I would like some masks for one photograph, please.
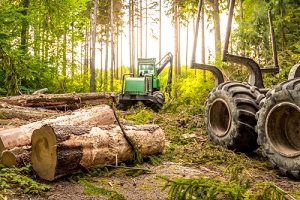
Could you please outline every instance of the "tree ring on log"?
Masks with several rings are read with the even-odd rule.
[[[36,129],[34,132],[33,130],[32,139],[32,152],[31,156],[32,166],[35,171],[47,180],[51,179],[55,175],[55,171],[57,159],[56,148],[57,150],[56,141],[56,136],[51,126],[45,126],[38,130],[41,131],[45,134],[36,134]],[[42,168],[39,166],[47,166],[47,170],[43,167]],[[36,163],[43,163],[37,165]]]

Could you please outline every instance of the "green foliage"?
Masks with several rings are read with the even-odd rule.
[[[96,186],[85,180],[82,180],[78,182],[88,187],[84,189],[84,193],[87,194],[91,195],[92,194],[101,194],[106,196],[110,200],[126,200],[124,196],[116,192],[117,191],[107,189],[102,187]]]
[[[161,177],[167,181],[164,189],[170,186],[169,192],[170,200],[199,199],[211,200],[222,199],[244,199],[244,195],[247,190],[248,189],[246,185],[241,185],[233,181],[228,182],[216,177],[208,178],[203,177],[187,179],[179,178],[175,180],[171,180],[166,177]]]
[[[1,190],[0,195],[3,195],[11,193],[17,191],[30,194],[41,194],[41,193],[50,189],[50,186],[36,182],[36,181],[28,177],[30,172],[32,172],[32,169],[30,165],[25,166],[20,168],[14,167],[12,167],[8,168],[2,165],[0,165],[0,186]]]
[[[207,95],[211,90],[214,86],[214,79],[210,72],[206,72],[206,78],[204,79],[202,70],[197,70],[188,68],[186,72],[184,67],[181,68],[182,76],[177,79],[173,78],[172,87],[172,91],[171,96],[166,96],[167,101],[164,106],[162,110],[175,113],[181,112],[180,111],[188,108],[189,107],[194,109],[193,113],[199,113],[204,106]],[[162,88],[165,88],[167,77],[168,68],[165,68],[161,73],[159,77],[161,81]]]
[[[101,194],[106,196],[111,200],[118,199],[116,200],[121,200],[125,199],[122,195],[113,190],[110,190],[102,187],[96,186],[91,183],[94,180],[91,178],[99,176],[107,176],[111,175],[115,173],[114,170],[110,170],[106,167],[101,167],[103,168],[96,168],[92,169],[89,173],[84,174],[80,174],[73,176],[68,177],[69,181],[73,183],[78,183],[86,186],[85,190],[84,188],[84,193],[89,195],[94,194]]]
[[[177,178],[176,180],[172,180],[167,177],[161,176],[159,177],[167,181],[163,189],[169,188],[168,192],[171,200],[174,199],[178,200],[191,199],[200,199],[211,200],[222,199],[243,200],[241,199],[250,200],[257,200],[261,199],[272,200],[281,200],[290,198],[295,199],[292,195],[284,191],[271,182],[257,183],[253,185],[256,181],[244,172],[245,168],[238,162],[229,164],[225,172],[229,172],[231,176],[229,180],[227,180],[217,177],[205,177],[203,176],[195,178]]]
[[[134,121],[138,123],[139,124],[144,124],[148,121],[152,119],[153,119],[153,111],[146,109],[148,110],[145,109],[141,110],[137,113],[133,115],[129,115],[125,117],[126,119]]]

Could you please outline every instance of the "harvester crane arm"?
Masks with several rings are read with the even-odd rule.
[[[156,66],[160,65],[158,69],[157,67],[157,75],[159,75],[164,68],[165,68],[168,63],[170,63],[170,68],[172,68],[173,62],[173,56],[169,51],[161,60],[156,63]]]
[[[161,60],[156,63],[156,67],[157,66],[160,64],[161,64],[157,69],[157,74],[158,76],[167,65],[169,63],[170,63],[170,67],[168,73],[168,77],[166,85],[166,90],[170,95],[170,90],[171,90],[169,86],[172,82],[172,75],[173,61],[173,57],[172,53],[168,52]]]

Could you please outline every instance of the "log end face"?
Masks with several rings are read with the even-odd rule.
[[[32,135],[32,150],[31,159],[33,168],[41,178],[51,181],[54,180],[55,176],[55,171],[57,163],[56,144],[56,136],[51,126],[46,125],[41,128],[34,131]]]
[[[8,151],[3,151],[2,154],[1,159],[1,163],[9,167],[14,166],[18,165],[17,164],[15,155],[12,152]]]

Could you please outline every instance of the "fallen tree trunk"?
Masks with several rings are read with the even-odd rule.
[[[11,149],[15,147],[22,146],[30,145],[31,141],[31,136],[33,131],[40,128],[44,125],[47,124],[70,125],[84,125],[82,126],[90,125],[95,126],[102,125],[106,125],[113,124],[115,119],[114,113],[111,108],[107,105],[99,105],[91,108],[79,110],[68,115],[60,116],[56,118],[52,119],[48,119],[27,124],[16,128],[8,129],[0,131],[0,155],[6,149]]]
[[[5,103],[0,104],[0,119],[10,119],[17,118],[25,120],[31,120],[35,121],[57,116],[62,115],[62,112],[55,111],[53,110],[49,110],[41,108],[37,108],[25,107],[10,105],[6,103]]]
[[[9,167],[14,166],[21,167],[25,165],[23,164],[27,164],[31,162],[30,160],[31,154],[31,147],[30,147],[26,146],[28,147],[23,147],[17,148],[10,150],[5,150],[2,152],[1,159],[0,158],[1,163]]]
[[[51,181],[68,174],[79,172],[81,168],[88,169],[103,165],[115,164],[120,162],[129,161],[135,153],[123,135],[119,126],[114,125],[98,127],[94,127],[54,126],[46,125],[41,128],[34,131],[32,135],[32,149],[31,160],[33,168],[42,179]],[[138,126],[125,126],[124,128],[127,134],[140,148],[142,155],[149,155],[162,153],[165,146],[165,138],[163,130],[155,125],[142,125]]]
[[[26,107],[42,107],[47,109],[68,110],[72,110],[80,108],[87,105],[94,105],[105,104],[114,99],[115,93],[109,92],[102,93],[79,93],[57,94],[43,94],[29,95],[25,95],[5,97],[0,97],[0,103],[5,102],[11,105],[14,105]]]

